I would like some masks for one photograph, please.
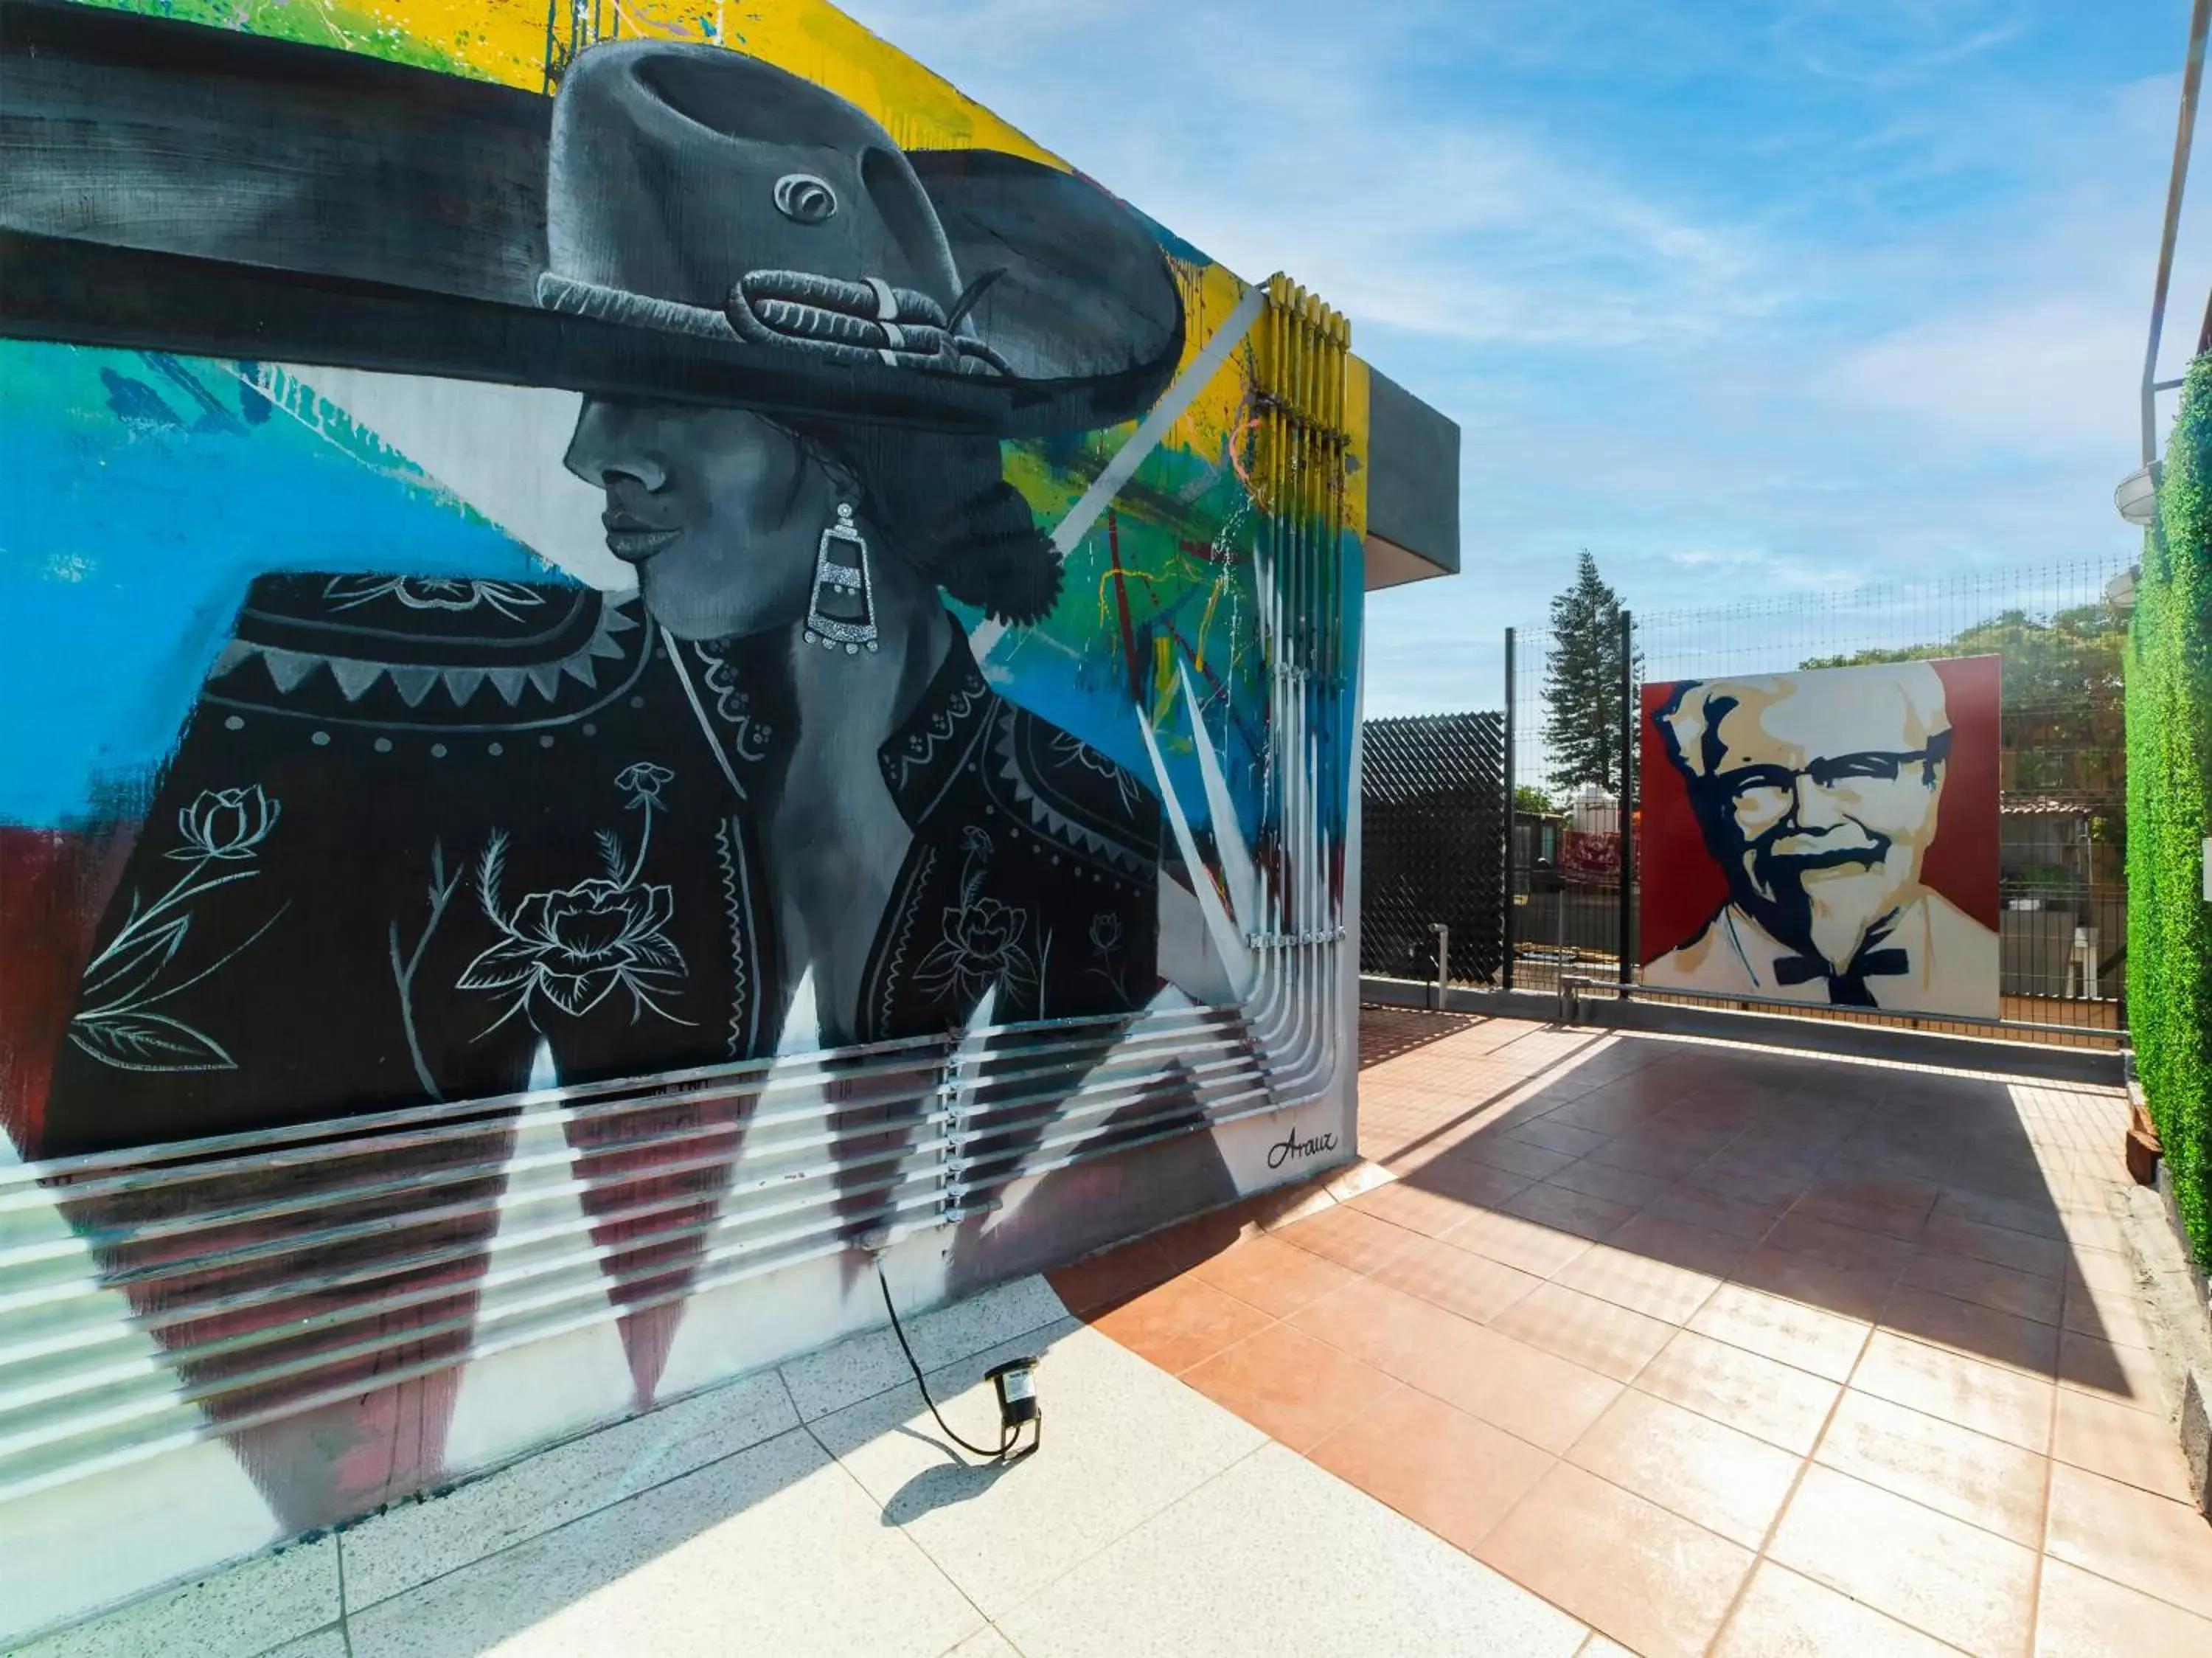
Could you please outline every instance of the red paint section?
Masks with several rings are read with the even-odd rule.
[[[643,1112],[631,1106],[600,1118],[579,1117],[567,1126],[594,1246],[599,1247],[610,1301],[623,1311],[617,1320],[639,1411],[650,1409],[689,1291],[729,1183],[756,1095],[684,1101]]]
[[[1998,873],[2001,656],[1985,655],[1931,663],[1943,683],[1954,738],[1937,831],[1923,863],[1923,881],[1970,916],[1994,930],[1999,924]],[[1692,939],[1728,899],[1727,879],[1705,849],[1683,778],[1670,762],[1656,716],[1680,687],[1674,682],[1643,686],[1637,868],[1641,887],[1639,957],[1646,965]]]
[[[27,1158],[35,1155],[54,1059],[74,1009],[77,986],[101,912],[127,858],[136,828],[121,826],[91,833],[0,826],[0,1128]]]

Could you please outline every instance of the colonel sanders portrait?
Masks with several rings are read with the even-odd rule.
[[[1942,815],[1954,736],[1943,679],[1930,663],[1910,662],[1780,675],[1682,682],[1652,716],[1667,759],[1684,783],[1706,853],[1725,876],[1728,897],[1691,939],[1647,964],[1644,982],[1656,986],[1822,1004],[1987,1018],[1997,1015],[1998,934],[1923,882],[1923,868]],[[1671,849],[1651,847],[1651,877],[1664,878]]]

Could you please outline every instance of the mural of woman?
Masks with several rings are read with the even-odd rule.
[[[1157,993],[1162,814],[1146,783],[985,682],[947,596],[1018,626],[1051,610],[1060,573],[978,409],[1079,429],[1132,418],[1162,389],[1182,350],[1182,304],[1158,242],[1137,217],[1082,180],[1006,155],[910,157],[854,105],[774,67],[719,49],[653,41],[599,46],[569,68],[553,113],[539,306],[592,328],[681,339],[757,403],[588,386],[564,462],[603,493],[606,546],[637,570],[638,594],[506,580],[287,573],[255,581],[161,778],[100,928],[46,1103],[37,1155],[59,1157],[518,1091],[535,1081],[595,1082],[991,1023],[1135,1012]],[[370,1186],[262,1225],[282,1247],[205,1269],[139,1242],[101,1247],[149,1317],[170,1302],[227,1309],[157,1324],[193,1397],[219,1422],[281,1405],[286,1383],[243,1381],[245,1369],[358,1342],[362,1273],[380,1278],[368,1316],[422,1338],[364,1357],[353,1391],[463,1354],[500,1189],[501,1129],[481,1140],[382,1151]],[[568,1130],[612,1297],[657,1303],[623,1327],[641,1404],[649,1403],[681,1290],[726,1186],[741,1106],[623,1128],[701,1137],[716,1155],[654,1176],[580,1119]],[[361,1469],[263,1447],[247,1463],[294,1471],[270,1497],[296,1526],[359,1509]],[[439,1408],[414,1406],[414,1438],[372,1422],[338,1430],[391,1448],[383,1485],[402,1490],[439,1464]],[[165,1193],[71,1201],[77,1224],[122,1228]],[[452,1200],[420,1227],[417,1269],[388,1233],[434,1180]],[[201,1180],[194,1204],[254,1204],[267,1175]],[[906,1132],[895,1110],[854,1125],[848,1155]],[[297,1322],[300,1335],[227,1356],[228,1338]],[[328,1438],[332,1424],[311,1413],[266,1431]],[[337,1157],[316,1179],[357,1176]]]

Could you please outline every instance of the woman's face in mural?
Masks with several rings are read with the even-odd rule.
[[[840,495],[834,480],[789,432],[758,415],[742,410],[586,398],[565,459],[568,469],[606,493],[603,520],[611,552],[637,569],[643,597],[657,620],[679,637],[703,639],[746,635],[797,624],[805,615],[820,533],[834,518]]]

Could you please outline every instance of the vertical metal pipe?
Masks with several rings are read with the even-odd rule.
[[[1508,626],[1504,632],[1504,841],[1502,861],[1501,961],[1501,990],[1510,992],[1514,987],[1516,874],[1515,717],[1516,629]]]
[[[2194,0],[2184,82],[2141,388],[2141,437],[2142,464],[2147,467],[2156,463],[2158,450],[2155,425],[2156,367],[2193,134],[2193,126],[2202,80],[2209,26],[2212,27],[2212,0]]]
[[[1634,766],[1638,724],[1634,672],[1634,632],[1632,615],[1624,608],[1620,616],[1620,741],[1621,744],[1620,787],[1617,809],[1619,905],[1619,981],[1624,998],[1634,976],[1634,870],[1633,833]]]

